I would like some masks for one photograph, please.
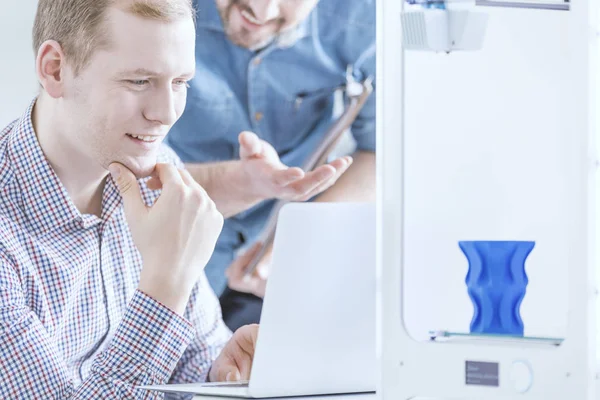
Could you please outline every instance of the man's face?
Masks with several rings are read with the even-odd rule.
[[[280,33],[296,26],[305,19],[319,0],[215,0],[227,35],[232,42],[239,46],[251,49],[260,48],[267,44]]]
[[[75,77],[71,74],[65,74],[65,89],[67,95],[63,97],[68,118],[66,133],[71,148],[104,168],[116,161],[125,165],[138,177],[148,176],[155,167],[159,147],[171,127],[181,115],[185,107],[187,82],[195,72],[195,28],[191,18],[168,22],[149,20],[112,8],[107,11],[106,26],[111,44],[107,49],[96,50],[85,68]]]

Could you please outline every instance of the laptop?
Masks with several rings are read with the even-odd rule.
[[[361,393],[374,393],[376,385],[375,308],[375,274],[376,250],[375,205],[368,203],[289,203],[280,210],[274,241],[272,267],[266,289],[254,359],[249,381],[233,383],[204,383],[143,386],[139,388],[168,392],[215,396],[256,398]]]

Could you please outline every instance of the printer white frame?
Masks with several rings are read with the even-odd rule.
[[[578,255],[577,267],[569,270],[569,308],[565,341],[561,346],[509,346],[490,343],[481,344],[418,342],[410,336],[403,322],[401,287],[403,272],[402,246],[403,240],[403,164],[401,154],[403,147],[403,56],[401,48],[400,14],[403,0],[378,0],[377,79],[382,84],[377,84],[378,122],[377,151],[378,209],[378,251],[377,348],[379,364],[378,394],[385,400],[402,400],[416,397],[484,399],[488,400],[518,398],[528,400],[594,400],[597,375],[596,345],[595,232],[595,168],[590,164],[586,190],[587,194],[587,226],[581,226],[582,234],[588,241],[581,246],[585,251]],[[492,389],[486,387],[465,385],[465,360],[492,360],[500,363],[500,386]],[[526,359],[534,372],[536,382],[526,394],[517,394],[509,383],[510,366],[514,361]],[[573,23],[591,23],[596,0],[579,0],[572,4]],[[580,114],[587,119],[591,144],[594,110],[592,104]]]

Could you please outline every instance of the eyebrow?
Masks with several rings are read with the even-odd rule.
[[[120,76],[124,76],[139,75],[153,77],[160,76],[160,73],[146,69],[147,68],[137,68],[139,69],[124,71],[119,74]],[[181,76],[190,78],[190,79],[194,77],[196,71],[192,71],[187,73],[181,74]]]
[[[156,72],[143,68],[137,68],[139,69],[124,71],[119,74],[122,75],[137,75],[152,76],[156,76],[160,75]]]

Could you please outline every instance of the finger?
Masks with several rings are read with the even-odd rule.
[[[258,333],[258,325],[256,324],[242,326],[234,333],[234,339],[241,350],[242,351],[237,353],[236,361],[242,380],[247,380],[249,379],[255,350]]]
[[[249,380],[251,372],[252,366],[252,356],[251,356],[247,354],[243,354],[237,362],[237,363],[239,370],[239,376],[238,380]]]
[[[243,351],[253,357],[258,335],[258,324],[249,324],[241,327],[235,332],[236,342]]]
[[[238,272],[238,276],[231,276],[228,281],[228,287],[234,290],[239,292],[253,294],[259,297],[264,297],[264,287],[266,287],[265,280],[255,275],[256,272],[251,275],[246,275],[242,272]]]
[[[161,181],[163,188],[173,185],[183,185],[183,181],[180,174],[175,166],[171,164],[165,163],[161,163],[156,165],[155,169],[158,179]]]
[[[256,276],[261,280],[265,280],[268,278],[270,267],[270,263],[262,262],[261,262],[257,267],[255,271]]]
[[[295,182],[287,186],[292,191],[294,195],[298,196],[302,196],[308,194],[315,188],[332,178],[336,174],[336,169],[329,165],[324,165],[319,167],[313,171],[307,173],[303,179]]]
[[[278,171],[273,174],[273,179],[276,185],[283,187],[287,186],[293,182],[303,178],[305,176],[304,172],[301,168],[295,167],[288,168]]]
[[[226,347],[228,355],[226,365],[221,367],[217,374],[218,381],[228,381],[228,382],[244,380],[249,380],[251,369],[254,350],[252,349],[248,351],[240,345],[240,336],[248,334],[244,329],[246,327],[240,327],[234,334],[232,338]]]
[[[314,189],[309,193],[301,198],[300,201],[305,201],[325,191],[334,185],[337,181],[348,169],[352,163],[352,158],[349,158],[349,160],[346,160],[346,164],[337,170],[335,175],[330,179]]]
[[[294,201],[300,202],[304,202],[324,192],[332,186],[337,182],[337,176],[336,176],[327,181],[315,188],[310,192],[309,193],[295,198]]]
[[[211,209],[216,207],[216,205],[212,199],[201,185],[196,182],[189,172],[185,169],[178,169],[179,172],[183,181],[188,187],[198,191]]]
[[[264,285],[267,278],[270,272],[272,262],[273,254],[273,247],[271,243],[267,250],[261,259],[256,268],[254,272],[254,276],[259,279],[259,285]]]
[[[240,134],[238,139],[240,146],[240,159],[246,159],[260,157],[263,152],[263,147],[262,143],[260,139],[254,132],[245,131]]]
[[[258,241],[247,251],[244,253],[242,257],[240,257],[241,262],[244,266],[246,265],[259,253],[263,246],[262,242]]]
[[[253,294],[258,296],[259,291],[265,281],[259,278],[252,276],[248,276],[241,274],[237,279],[233,278],[228,281],[228,286],[229,288],[242,293],[246,293]]]
[[[116,184],[123,199],[126,216],[128,220],[137,220],[148,210],[142,198],[139,185],[135,176],[128,168],[119,163],[111,163],[108,168],[111,175]]]
[[[335,168],[337,170],[336,171],[343,168],[346,169],[353,163],[353,158],[350,156],[344,156],[346,157],[341,157],[336,159],[328,164]]]
[[[183,181],[187,186],[194,187],[195,185],[195,181],[193,178],[186,169],[181,169],[181,167],[178,171]]]
[[[233,381],[240,380],[240,374],[235,362],[236,361],[228,357],[227,364],[223,366],[219,366],[217,370],[214,370],[216,364],[213,364],[213,369],[211,369],[211,381],[216,382]]]
[[[184,182],[187,185],[200,191],[206,198],[210,200],[213,205],[214,205],[214,201],[212,199],[208,194],[202,185],[199,184],[192,176],[187,169],[180,169],[179,171],[182,178]]]
[[[228,382],[234,382],[242,380],[241,375],[238,369],[236,368],[232,368],[231,370],[227,371],[225,378],[225,381]]]
[[[236,284],[239,279],[240,281],[248,265],[251,261],[259,252],[262,247],[262,242],[258,242],[255,244],[241,256],[236,259],[225,271],[226,276]]]
[[[257,242],[245,253],[236,259],[225,272],[228,282],[228,286],[232,289],[240,292],[253,294],[259,297],[264,297],[266,285],[266,277],[268,273],[271,256],[271,245],[263,254],[262,251],[263,246],[261,242]],[[251,274],[247,274],[249,266],[256,257],[261,257],[255,270]]]

